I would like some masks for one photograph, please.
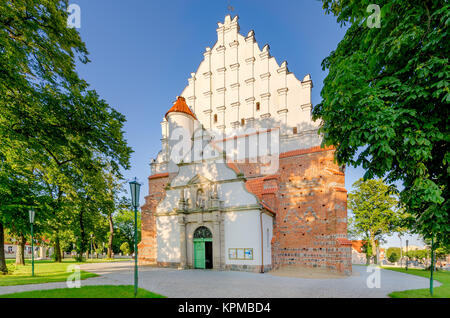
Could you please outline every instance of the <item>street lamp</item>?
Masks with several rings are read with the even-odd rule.
[[[409,259],[408,252],[408,242],[410,241],[406,240],[406,268],[405,268],[407,272],[408,268],[408,263]]]
[[[434,249],[434,236],[433,234],[431,241],[431,258],[430,275],[430,293],[432,297],[433,295],[433,278],[434,264],[435,260]]]
[[[140,188],[141,184],[137,182],[137,178],[136,177],[133,181],[129,182],[130,186],[131,194],[131,199],[135,214],[135,222],[134,249],[135,264],[134,279],[134,289],[135,297],[137,296],[138,282],[138,261],[137,240],[137,211],[139,206],[139,202]]]
[[[91,240],[91,260],[93,260],[93,235],[91,232],[90,236]]]
[[[34,246],[33,227],[35,216],[35,211],[32,209],[30,209],[29,212],[29,219],[31,226],[31,234],[32,256],[32,275],[34,278]]]

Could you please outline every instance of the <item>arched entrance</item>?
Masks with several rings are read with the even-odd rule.
[[[212,237],[212,233],[207,227],[201,226],[195,230],[194,235],[193,241],[194,247],[194,267],[200,269],[213,269],[213,258]]]

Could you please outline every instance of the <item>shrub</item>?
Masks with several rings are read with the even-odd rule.
[[[400,248],[396,247],[389,247],[386,252],[386,256],[389,261],[389,262],[393,263],[397,262],[400,258],[401,253],[400,252]],[[395,256],[392,256],[392,254],[395,254]]]
[[[122,251],[123,255],[129,255],[130,253],[130,248],[128,242],[125,242],[121,244],[120,249]]]
[[[400,257],[396,252],[392,252],[388,257],[388,261],[392,263],[394,263],[398,261]]]

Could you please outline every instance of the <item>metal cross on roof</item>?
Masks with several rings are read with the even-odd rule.
[[[228,6],[227,7],[228,11],[233,12],[234,11],[234,7],[232,6],[231,5],[230,1],[228,1]]]

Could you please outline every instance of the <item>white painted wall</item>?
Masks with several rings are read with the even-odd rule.
[[[194,179],[199,175],[213,182],[218,182],[217,187],[219,198],[223,203],[223,207],[244,207],[258,204],[257,198],[246,190],[244,182],[240,181],[221,183],[219,182],[237,178],[236,173],[224,163],[218,163],[210,161],[208,162],[187,164],[181,166],[178,174],[171,182],[172,187],[186,186]],[[181,189],[166,190],[166,195],[163,200],[157,207],[157,213],[166,213],[171,212],[178,207],[181,193]],[[186,197],[192,200],[196,200],[186,193]]]
[[[232,179],[236,178],[236,173],[231,169],[223,162],[206,161],[204,162],[194,163],[183,165],[181,166],[177,175],[171,182],[171,186],[181,186],[185,185],[193,178],[197,175],[200,175],[211,181],[220,181]]]
[[[180,235],[178,223],[177,216],[160,216],[156,218],[157,232],[157,248],[158,246],[157,261],[160,262],[180,262]]]
[[[260,223],[260,213],[257,209],[253,211],[231,212],[225,214],[225,256],[226,264],[247,265],[252,265],[254,266],[261,265],[261,246]],[[254,257],[253,260],[229,260],[228,248],[253,248]],[[263,222],[263,226],[268,226],[269,222],[264,225],[265,220]],[[270,264],[270,262],[265,262],[265,264]]]
[[[223,203],[223,207],[234,207],[252,205],[258,204],[256,197],[252,194],[248,192],[245,188],[244,182],[232,182],[228,183],[219,184],[218,187],[219,198]]]
[[[268,215],[264,212],[262,216],[263,224],[263,234],[264,256],[264,264],[266,265],[270,265],[271,263],[271,242],[273,235],[273,217]]]

